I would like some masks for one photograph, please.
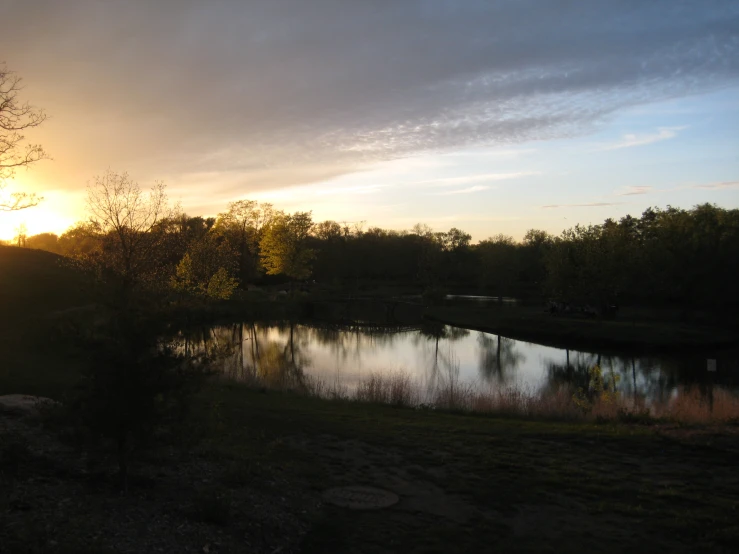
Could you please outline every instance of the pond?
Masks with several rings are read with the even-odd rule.
[[[368,326],[256,323],[239,323],[202,328],[187,334],[185,348],[200,351],[204,348],[220,351],[220,367],[224,374],[236,380],[260,379],[274,383],[295,384],[308,377],[351,391],[363,380],[376,373],[387,374],[402,372],[410,376],[416,386],[429,391],[453,381],[476,387],[507,387],[534,393],[544,392],[564,384],[587,387],[590,368],[598,364],[609,378],[616,381],[618,390],[627,397],[640,397],[657,402],[667,401],[682,385],[704,385],[711,380],[730,389],[739,390],[739,354],[735,351],[651,356],[557,348],[442,324],[428,324],[418,327],[374,327]],[[707,373],[707,359],[717,359],[717,373]]]

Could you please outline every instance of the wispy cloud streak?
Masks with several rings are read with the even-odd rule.
[[[443,187],[472,183],[501,181],[512,179],[518,179],[531,176],[541,175],[540,171],[517,171],[519,172],[495,173],[490,173],[469,175],[457,177],[442,178],[412,182],[410,185],[418,186]]]
[[[709,183],[706,184],[696,185],[692,188],[703,189],[712,189],[716,190],[725,189],[734,189],[739,188],[739,181],[731,181],[727,182]]]
[[[464,194],[468,194],[485,191],[490,189],[490,186],[485,186],[479,185],[463,189],[433,193],[432,194],[436,196],[442,196]]]
[[[674,127],[661,127],[655,133],[643,134],[627,134],[623,136],[621,140],[615,143],[601,146],[597,150],[602,151],[615,150],[647,145],[677,137],[679,131],[686,129],[686,126],[676,126]]]
[[[624,203],[621,202],[593,202],[595,203],[572,204],[557,204],[540,206],[545,209],[552,209],[570,207],[599,207],[620,205]]]
[[[651,193],[653,191],[653,187],[649,186],[629,186],[622,192],[617,195],[624,196],[643,195]]]

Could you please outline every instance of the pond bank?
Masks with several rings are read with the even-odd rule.
[[[516,339],[532,341],[550,346],[576,348],[626,348],[638,351],[670,351],[694,349],[718,349],[739,345],[739,329],[684,323],[680,321],[656,318],[648,319],[640,315],[632,315],[627,312],[612,320],[579,318],[553,315],[544,312],[541,307],[519,306],[500,306],[493,304],[485,307],[457,306],[435,306],[427,308],[425,315],[427,319],[451,325],[497,334]]]

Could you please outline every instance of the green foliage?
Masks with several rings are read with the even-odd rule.
[[[260,276],[264,270],[259,257],[260,241],[276,214],[271,204],[247,200],[240,200],[230,203],[228,211],[219,214],[215,224],[214,231],[227,240],[238,257],[238,274],[242,282],[251,282]]]
[[[311,276],[312,270],[312,263],[316,254],[315,250],[308,247],[308,239],[313,226],[311,212],[298,212],[290,215],[282,214],[276,215],[263,236],[260,243],[262,262],[268,274],[273,275],[283,274],[293,279],[305,279]]]
[[[238,286],[238,280],[230,276],[225,268],[221,267],[216,272],[211,278],[208,283],[207,290],[207,296],[213,299],[226,300],[230,298]]]
[[[440,233],[420,223],[407,232],[329,221],[313,224],[310,212],[288,214],[275,211],[270,205],[244,200],[232,203],[216,220],[176,215],[161,218],[149,230],[137,231],[126,224],[117,231],[89,224],[78,225],[57,238],[50,234],[26,238],[26,246],[54,251],[81,259],[109,282],[124,276],[151,287],[158,283],[172,283],[176,289],[207,296],[211,280],[221,268],[242,284],[280,282],[269,275],[303,280],[312,275],[317,281],[355,290],[363,282],[391,282],[422,290],[428,287],[443,287],[449,290],[487,290],[492,294],[530,299],[549,298],[582,307],[588,306],[592,315],[611,313],[608,306],[632,304],[679,307],[684,317],[701,317],[703,312],[729,319],[739,305],[739,288],[734,285],[739,271],[739,210],[728,210],[706,204],[687,210],[672,208],[647,210],[639,217],[628,216],[596,225],[577,225],[555,238],[542,230],[530,229],[520,243],[505,235],[497,235],[472,245],[470,235],[456,228]],[[115,197],[148,199],[126,175],[107,175],[100,186]],[[235,282],[222,279],[222,272],[213,284],[220,299]],[[138,214],[145,223],[148,210]]]
[[[724,312],[729,305],[739,305],[739,292],[733,284],[739,271],[739,210],[726,210],[705,203],[690,210],[671,208],[646,210],[639,219],[627,215],[618,222],[608,219],[602,225],[576,226],[555,239],[544,255],[547,277],[546,287],[550,294],[565,300],[601,305],[622,300],[649,304],[678,302],[685,310],[698,307]]]
[[[227,241],[213,232],[209,232],[199,239],[191,243],[187,251],[176,267],[175,274],[171,279],[171,285],[175,290],[209,297],[213,299],[224,300],[230,298],[238,286],[238,281],[233,275],[236,269],[237,261],[237,255]]]

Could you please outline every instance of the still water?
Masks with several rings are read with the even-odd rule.
[[[616,378],[618,391],[627,396],[640,396],[652,401],[666,401],[681,385],[704,384],[712,380],[734,390],[739,390],[739,355],[736,351],[683,353],[678,356],[633,356],[625,352],[620,353],[573,350],[526,342],[492,334],[439,324],[402,328],[375,328],[364,326],[240,323],[202,328],[186,334],[185,349],[201,351],[205,348],[219,353],[220,367],[225,375],[236,380],[255,378],[295,386],[308,376],[350,391],[363,379],[374,373],[389,373],[401,371],[411,376],[419,386],[432,390],[452,379],[480,387],[514,387],[534,393],[568,383],[578,386],[587,386],[589,368],[598,363],[605,374]],[[707,373],[708,358],[717,360],[717,373]]]

